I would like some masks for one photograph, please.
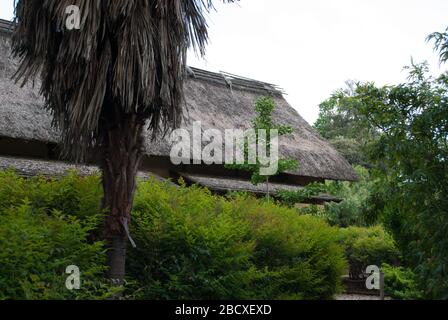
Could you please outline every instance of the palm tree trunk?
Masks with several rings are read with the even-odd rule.
[[[125,268],[127,243],[130,238],[128,226],[131,220],[131,212],[136,186],[136,177],[142,157],[142,149],[143,141],[142,134],[144,123],[139,119],[137,115],[132,115],[120,113],[116,107],[115,115],[111,115],[114,121],[109,121],[114,124],[106,130],[103,142],[102,167],[102,181],[104,192],[104,196],[102,206],[107,213],[105,221],[105,235],[108,247],[108,254],[107,256],[109,268],[108,275],[115,285],[122,285],[125,278]]]

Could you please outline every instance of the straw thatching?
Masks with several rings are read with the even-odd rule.
[[[231,179],[223,177],[214,177],[202,175],[195,175],[180,173],[180,174],[187,183],[200,185],[219,193],[225,193],[229,190],[240,192],[245,192],[257,195],[263,196],[267,195],[267,188],[266,183],[261,183],[257,185],[254,185],[249,181],[241,179]],[[287,191],[298,191],[304,188],[296,185],[280,183],[269,183],[269,191],[271,195],[275,195],[276,192],[284,190]],[[307,199],[307,202],[314,202],[318,203],[327,202],[340,202],[342,199],[325,194],[321,194],[316,196],[312,196]]]
[[[347,161],[326,141],[288,104],[279,88],[271,84],[261,82],[234,76],[230,74],[214,73],[188,67],[188,79],[185,84],[186,101],[182,127],[191,128],[194,121],[201,121],[203,129],[215,128],[220,130],[231,129],[247,129],[255,115],[253,106],[256,100],[262,95],[271,95],[275,100],[277,107],[274,113],[274,120],[291,126],[294,130],[294,134],[280,138],[280,156],[297,159],[300,166],[299,170],[289,174],[320,179],[347,180],[352,181],[357,179],[357,175]],[[58,133],[51,125],[51,116],[43,107],[43,102],[38,92],[39,82],[36,83],[34,88],[28,84],[23,88],[13,83],[10,79],[17,67],[17,62],[10,57],[10,45],[8,36],[7,23],[3,22],[0,25],[0,136],[25,140],[58,143],[60,138]],[[169,157],[171,146],[167,137],[151,140],[151,132],[146,131],[145,155],[150,156]]]
[[[28,178],[38,176],[49,178],[57,178],[65,176],[70,172],[75,172],[80,176],[87,176],[100,173],[99,168],[95,166],[79,165],[57,161],[48,161],[32,159],[27,159],[12,157],[0,156],[0,170],[13,170],[20,176]],[[146,180],[151,177],[163,182],[169,181],[153,173],[145,172],[139,172],[137,175],[139,179]]]

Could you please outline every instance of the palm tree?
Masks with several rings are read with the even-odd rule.
[[[54,115],[54,124],[61,132],[63,156],[79,161],[85,161],[94,149],[99,151],[104,197],[102,205],[108,214],[105,220],[105,236],[109,248],[108,255],[109,277],[120,284],[124,281],[126,249],[131,212],[136,185],[136,174],[142,158],[143,132],[146,125],[155,134],[176,126],[179,122],[183,97],[183,81],[185,73],[187,49],[192,46],[203,56],[208,37],[205,15],[213,6],[212,0],[17,0],[15,2],[17,27],[13,36],[13,54],[21,60],[15,79],[24,83],[39,76],[41,81],[41,92],[46,102],[46,107]],[[66,28],[66,8],[73,5],[80,9],[80,30],[70,30]]]

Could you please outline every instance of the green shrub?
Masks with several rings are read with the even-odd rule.
[[[386,232],[382,226],[369,227],[371,228],[354,227],[344,228],[340,229],[340,242],[344,247],[346,257],[349,263],[349,273],[351,278],[354,279],[360,278],[365,272],[368,265],[375,265],[379,267],[384,263],[395,264],[399,262],[399,252],[392,237]]]
[[[242,213],[246,214],[245,218],[250,223],[257,246],[255,256],[256,265],[260,268],[267,268],[275,270],[278,266],[283,272],[282,267],[287,266],[285,275],[287,282],[277,287],[274,281],[274,287],[280,294],[289,292],[293,294],[300,293],[303,297],[308,299],[329,298],[338,291],[339,281],[346,264],[343,258],[343,252],[336,242],[337,236],[337,229],[331,228],[321,219],[309,216],[297,216],[295,211],[268,204],[259,209],[254,202],[252,209],[246,211],[247,201],[240,203]]]
[[[87,239],[91,231],[96,227],[97,221],[91,218],[81,222],[73,216],[65,216],[58,211],[52,211],[52,215],[48,216],[42,209],[31,206],[29,202],[25,202],[24,204],[0,211],[0,266],[0,299],[69,299],[102,298],[108,295],[109,289],[101,278],[104,270],[105,258],[103,244],[99,242],[89,243]],[[65,286],[65,282],[68,276],[65,272],[66,266],[75,265],[79,267],[81,272],[81,290],[69,291]]]
[[[332,202],[325,205],[326,215],[327,220],[331,225],[338,226],[344,228],[351,226],[357,226],[362,225],[362,216],[360,216],[362,210],[354,200],[349,198],[339,203]]]
[[[345,200],[339,203],[333,202],[325,204],[326,217],[329,224],[345,228],[352,226],[365,227],[371,226],[377,222],[372,212],[375,208],[372,208],[372,201],[375,194],[376,180],[372,178],[369,171],[365,168],[360,166],[356,166],[355,169],[361,181],[356,182],[344,182],[338,181],[326,182],[327,193],[335,195]]]
[[[153,180],[139,183],[134,207],[131,233],[138,247],[128,251],[127,268],[128,285],[124,297],[130,299],[318,299],[331,298],[339,289],[341,276],[345,267],[342,248],[338,244],[338,231],[319,218],[297,215],[296,211],[241,194],[226,198],[212,195],[208,190],[197,187],[176,186]],[[98,177],[79,178],[73,173],[59,180],[39,178],[23,179],[10,172],[0,172],[0,299],[103,299],[114,293],[104,278],[105,264],[105,251],[103,243],[98,240],[102,217],[99,211],[101,190]],[[81,291],[72,291],[65,289],[65,268],[73,263],[81,269]]]
[[[381,268],[382,272],[384,273],[385,285],[385,292],[389,295],[394,299],[409,300],[415,300],[423,298],[423,293],[418,287],[416,275],[410,269],[402,267],[395,267],[388,264],[384,263]]]
[[[25,198],[29,201],[31,207],[43,209],[47,214],[51,214],[51,211],[57,210],[82,219],[98,215],[100,207],[100,200],[102,196],[102,190],[98,176],[80,177],[73,172],[70,173],[62,179],[49,179],[42,177],[37,177],[29,179],[20,178],[12,171],[0,171],[0,210],[21,204]]]
[[[330,298],[338,291],[340,277],[345,266],[342,250],[337,243],[337,230],[330,227],[320,219],[297,215],[295,210],[281,207],[243,195],[235,195],[230,199],[214,196],[207,190],[197,187],[176,187],[151,181],[140,184],[135,202],[132,232],[138,247],[130,251],[128,269],[139,285],[140,298],[151,299],[157,298],[172,299],[307,299]]]
[[[0,299],[102,299],[112,294],[114,290],[109,287],[103,276],[105,268],[105,252],[103,243],[92,239],[92,235],[101,221],[99,210],[98,177],[80,178],[73,173],[61,180],[48,180],[41,178],[26,179],[20,178],[11,172],[0,172]],[[65,282],[68,276],[65,272],[66,266],[77,265],[81,272],[81,289],[72,291],[66,289]]]

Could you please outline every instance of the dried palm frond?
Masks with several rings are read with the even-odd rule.
[[[88,149],[101,144],[101,131],[103,126],[112,125],[107,123],[109,114],[118,106],[123,113],[136,114],[148,120],[150,128],[154,133],[163,128],[176,126],[180,118],[187,50],[191,45],[202,55],[208,40],[207,23],[204,15],[212,8],[212,0],[16,0],[16,20],[18,24],[13,37],[13,53],[22,61],[14,78],[23,83],[39,75],[42,81],[41,92],[46,102],[46,106],[54,115],[54,125],[60,130],[67,155],[76,156],[76,160],[83,160]],[[65,25],[67,17],[66,8],[72,5],[80,7],[81,21],[79,30],[68,30]]]

